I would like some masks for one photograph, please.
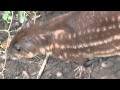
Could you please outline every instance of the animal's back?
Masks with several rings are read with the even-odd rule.
[[[40,25],[38,24],[25,29],[25,31],[21,30],[15,37],[11,43],[10,48],[11,49],[12,49],[14,45],[19,44],[19,45],[23,45],[23,41],[21,40],[24,36],[25,37],[27,38],[27,42],[31,42],[34,46],[34,53],[33,50],[29,51],[35,54],[41,53],[44,54],[49,54],[55,57],[62,59],[76,61],[80,61],[80,58],[100,57],[103,57],[116,55],[120,55],[120,51],[119,53],[120,47],[120,12],[118,11],[82,11],[80,12],[73,12],[60,16],[56,17],[52,19],[46,23]],[[26,32],[26,34],[20,35],[24,32]],[[17,41],[16,43],[14,42]]]

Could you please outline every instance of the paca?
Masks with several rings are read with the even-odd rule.
[[[86,60],[86,58],[101,57],[107,57],[116,55],[120,55],[120,11],[73,11],[53,18],[46,22],[41,24],[36,24],[24,29],[20,30],[15,36],[11,42],[9,47],[8,50],[8,54],[13,58],[19,59],[22,58],[31,58],[39,54],[47,54],[51,55],[56,58],[58,58],[62,60],[69,60],[80,64],[84,64]]]

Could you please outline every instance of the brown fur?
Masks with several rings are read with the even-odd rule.
[[[57,58],[59,58],[65,60],[69,60],[83,64],[85,62],[85,58],[98,57],[105,57],[117,55],[120,55],[120,12],[118,11],[82,11],[80,12],[72,12],[62,15],[56,17],[52,19],[45,23],[40,24],[36,24],[28,28],[26,28],[17,33],[15,37],[12,41],[9,47],[8,52],[12,57],[23,58],[31,58],[39,54],[49,54]],[[16,48],[20,48],[21,50],[20,51],[16,50]]]

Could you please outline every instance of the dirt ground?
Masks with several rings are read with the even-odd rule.
[[[80,65],[78,65],[76,64],[71,62],[59,60],[55,58],[51,57],[49,57],[48,61],[40,79],[119,79],[120,77],[120,56],[113,56],[115,57],[101,58],[97,58],[91,59],[91,61],[86,63],[91,63],[91,65],[89,67],[85,68],[82,69],[81,77],[80,78],[75,69]],[[7,60],[5,70],[3,74],[5,79],[36,79],[39,71],[44,60],[45,56],[39,56],[39,58],[28,59],[16,60]],[[40,22],[44,22],[50,19],[51,18],[64,13],[67,13],[67,11],[41,11],[37,12],[41,15],[41,17],[37,19],[36,23]],[[13,24],[12,25],[11,30],[16,30],[20,24],[17,21],[13,20]],[[6,33],[0,32],[0,41],[4,41],[7,36]],[[0,30],[3,30],[5,27],[4,23],[2,19],[0,19]],[[0,72],[2,71],[3,67],[3,65],[5,61],[4,59],[0,59]],[[2,17],[2,13],[4,12],[0,12],[0,18]],[[0,56],[4,55],[2,54],[4,53],[0,53]],[[0,78],[2,78],[1,72],[0,74]],[[2,50],[4,49],[0,48],[1,51],[4,51]]]

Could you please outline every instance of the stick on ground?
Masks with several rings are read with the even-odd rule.
[[[46,55],[46,56],[42,65],[41,68],[38,73],[37,78],[38,80],[40,78],[44,69],[46,64],[49,57],[49,55]]]

